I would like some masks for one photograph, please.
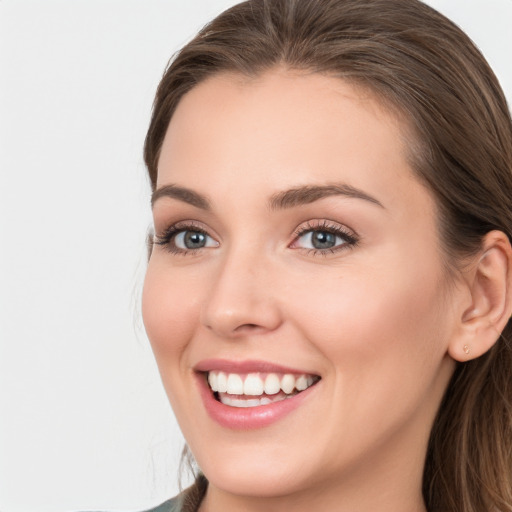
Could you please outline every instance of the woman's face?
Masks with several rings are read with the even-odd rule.
[[[210,484],[227,492],[257,496],[276,496],[350,482],[372,481],[373,490],[398,488],[404,476],[420,481],[427,440],[433,419],[454,367],[446,352],[455,330],[456,314],[442,261],[433,198],[412,173],[406,155],[400,122],[371,95],[335,78],[275,69],[254,80],[223,74],[198,85],[182,99],[172,119],[162,147],[153,212],[157,238],[148,267],[143,296],[144,321],[169,399],[188,443]]]

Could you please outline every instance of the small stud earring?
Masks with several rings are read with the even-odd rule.
[[[466,355],[470,354],[470,347],[468,345],[464,345],[463,349],[464,349],[465,354],[468,354]]]

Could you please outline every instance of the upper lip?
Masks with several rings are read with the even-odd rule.
[[[302,374],[313,375],[319,375],[315,373],[305,370],[288,367],[267,361],[259,360],[252,360],[236,361],[224,359],[207,359],[201,361],[194,366],[194,370],[197,372],[222,371],[228,373],[236,373],[240,374],[251,373],[278,373],[304,375]]]

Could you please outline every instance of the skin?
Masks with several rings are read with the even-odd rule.
[[[460,314],[471,306],[471,295],[465,281],[455,285],[446,278],[433,198],[411,171],[403,141],[403,123],[371,95],[339,79],[278,69],[251,80],[231,75],[218,75],[195,87],[180,102],[165,137],[159,163],[157,188],[172,184],[191,189],[209,199],[209,211],[176,198],[162,197],[155,201],[153,211],[157,237],[175,222],[191,221],[209,234],[207,248],[175,254],[162,245],[155,245],[149,263],[143,295],[143,317],[168,397],[190,448],[210,483],[201,511],[319,510],[401,512],[425,511],[420,487],[427,441],[435,415],[455,364],[449,352],[460,332]],[[290,414],[266,428],[237,431],[220,426],[207,415],[200,397],[193,367],[206,358],[265,360],[322,376],[308,400]],[[326,185],[345,183],[377,199],[380,205],[364,199],[335,195],[284,209],[270,209],[267,202],[276,193],[306,185]],[[312,252],[296,233],[298,227],[318,227],[326,220],[359,238],[357,244],[341,243],[337,252]]]

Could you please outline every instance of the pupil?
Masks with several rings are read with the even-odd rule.
[[[323,232],[319,231],[313,233],[312,240],[312,245],[317,249],[326,249],[331,248],[335,246],[336,238],[334,234],[327,232]]]
[[[189,231],[185,233],[184,242],[185,246],[189,249],[194,249],[201,248],[205,246],[206,238],[204,234],[200,232]]]

